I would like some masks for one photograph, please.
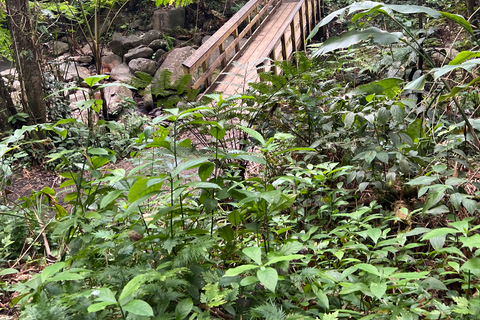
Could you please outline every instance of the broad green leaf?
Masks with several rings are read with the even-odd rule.
[[[473,215],[477,209],[478,208],[478,204],[477,201],[464,197],[463,199],[462,197],[462,204],[469,213]]]
[[[317,286],[313,286],[313,291],[316,296],[318,299],[317,304],[318,304],[322,307],[327,310],[329,309],[329,300],[327,296],[324,292],[323,290],[318,289],[318,287]]]
[[[463,244],[462,248],[463,247],[468,247],[472,252],[474,247],[479,248],[480,248],[480,235],[478,234],[474,234],[473,236],[467,237],[459,237],[459,239]]]
[[[303,249],[303,244],[298,241],[291,241],[286,243],[282,246],[282,248],[276,253],[283,255],[287,255],[294,254],[298,252]]]
[[[18,270],[11,268],[6,268],[8,269],[4,269],[0,271],[0,276],[2,276],[12,274],[18,273]]]
[[[441,14],[445,17],[456,22],[466,29],[472,36],[473,34],[473,29],[471,24],[463,17],[459,15],[440,11],[440,15]]]
[[[265,146],[266,145],[266,141],[265,140],[260,133],[250,128],[245,127],[240,125],[237,125],[237,126],[252,137],[260,142],[261,146]]]
[[[163,178],[159,179],[154,177],[150,178],[146,177],[148,178],[140,178],[142,179],[136,181],[129,190],[128,199],[129,202],[134,202],[146,195],[151,193],[160,191],[163,185],[163,183],[165,179]],[[149,186],[150,179],[151,180],[155,180],[153,179],[157,179],[158,183]]]
[[[379,276],[381,276],[381,275],[376,267],[370,264],[362,263],[358,264],[356,264],[355,267],[357,267],[357,268],[372,274]]]
[[[438,179],[438,177],[436,176],[421,176],[409,181],[405,184],[412,185],[429,185],[434,181]]]
[[[426,80],[425,75],[423,75],[413,81],[409,82],[404,88],[404,90],[423,90],[424,86],[425,86]]]
[[[241,286],[246,286],[259,282],[258,278],[255,276],[248,276],[244,278],[243,278],[240,283]]]
[[[193,308],[193,302],[191,298],[187,298],[180,301],[177,305],[175,309],[175,320],[182,320],[186,318]]]
[[[275,257],[269,260],[268,261],[265,265],[266,266],[277,263],[283,261],[288,261],[300,259],[304,258],[304,255],[299,254],[295,254],[293,255],[289,255],[285,256]]]
[[[109,154],[107,150],[102,148],[90,148],[89,150],[88,148],[88,153],[94,155],[107,155]]]
[[[392,115],[394,120],[398,122],[403,122],[405,117],[405,112],[403,107],[396,104],[395,104],[390,107],[390,112]]]
[[[275,293],[276,286],[278,281],[278,274],[277,272],[274,268],[268,267],[264,268],[260,268],[257,272],[257,276],[260,281],[266,288]]]
[[[341,49],[347,48],[362,41],[372,38],[373,42],[382,45],[387,45],[395,43],[399,41],[404,35],[400,32],[396,32],[390,33],[386,31],[383,31],[375,27],[373,27],[363,30],[352,30],[347,32],[343,34],[339,37],[331,37],[327,39],[324,43],[319,46],[312,45],[311,47],[313,50],[313,57],[317,57],[324,54],[329,53],[336,50]]]
[[[346,128],[351,128],[355,120],[356,114],[352,112],[349,112],[345,114],[343,121]]]
[[[357,292],[361,292],[364,293],[369,291],[369,287],[367,287],[367,285],[363,283],[355,283],[353,284],[349,283],[345,283],[344,282],[343,287],[339,294],[342,295],[346,295]]]
[[[373,81],[367,84],[359,86],[350,93],[355,94],[363,94],[367,95],[376,94],[384,94],[389,97],[392,98],[400,91],[399,86],[405,80],[398,78],[388,78],[377,81]]]
[[[151,307],[148,303],[142,300],[131,300],[126,304],[122,306],[123,310],[131,313],[136,315],[149,317],[153,317],[154,315],[153,309]]]
[[[118,300],[121,306],[122,305],[128,300],[128,299],[130,295],[137,291],[141,284],[143,284],[145,280],[145,275],[141,274],[135,277],[128,282],[123,289],[120,295]]]
[[[211,175],[212,174],[215,167],[213,163],[204,163],[199,167],[198,172],[199,178],[203,181],[207,180]]]
[[[480,52],[465,51],[461,51],[463,52],[458,53],[456,57],[451,61],[450,60],[449,65],[457,65],[462,63],[472,58],[480,57]]]
[[[385,294],[387,289],[387,284],[384,282],[379,283],[373,282],[370,285],[370,290],[374,295],[376,298],[380,300]]]
[[[226,130],[223,128],[218,127],[216,126],[212,126],[212,128],[210,130],[210,134],[215,138],[218,140],[222,140],[226,133]]]
[[[208,189],[222,189],[218,184],[209,182],[197,181],[191,181],[193,182],[186,183],[178,187],[180,188],[191,187],[195,188]]]
[[[454,70],[458,68],[461,68],[465,70],[470,72],[473,68],[479,64],[480,64],[480,59],[472,59],[456,65],[446,65],[440,68],[435,68],[431,70],[434,71],[434,78],[437,79],[444,75],[445,74]]]
[[[42,283],[49,278],[59,271],[67,266],[68,265],[64,262],[60,262],[49,266],[45,267],[41,274],[41,279]]]
[[[382,4],[386,7],[392,10],[400,13],[407,14],[424,13],[429,15],[432,17],[436,18],[440,17],[440,13],[438,11],[428,7],[426,7],[415,5],[402,5]]]
[[[422,240],[428,240],[434,237],[443,236],[449,234],[454,234],[460,232],[456,230],[451,228],[437,228],[439,229],[435,229],[429,232],[422,237]]]
[[[465,262],[460,268],[460,270],[464,271],[479,270],[480,270],[480,258],[475,258],[477,257],[469,259],[467,262]]]
[[[430,243],[436,252],[442,249],[444,245],[445,241],[446,235],[438,235],[440,236],[432,237],[433,238],[429,239]]]
[[[373,228],[368,230],[367,231],[367,236],[369,236],[373,241],[376,244],[382,233],[381,229],[377,228]]]
[[[240,159],[252,162],[261,164],[266,165],[266,163],[265,159],[261,158],[260,157],[248,154],[239,154],[234,156],[235,159]]]
[[[78,280],[86,278],[84,277],[86,276],[82,275],[68,271],[65,271],[61,272],[56,274],[56,275],[49,279],[47,279],[49,283],[50,282],[63,281]]]
[[[95,303],[89,306],[87,310],[90,314],[91,313],[103,310],[108,306],[116,303],[114,302],[101,302],[99,303]]]
[[[192,159],[185,162],[180,163],[170,174],[172,177],[179,175],[182,171],[194,168],[195,167],[200,166],[201,164],[209,162],[209,159],[205,157],[201,157],[201,158]]]
[[[242,252],[251,259],[258,265],[260,265],[262,264],[261,253],[261,248],[257,247],[249,247],[243,249]]]
[[[224,276],[227,277],[233,277],[238,275],[246,271],[257,268],[259,267],[256,265],[242,265],[234,268],[230,269],[229,269],[226,271]]]
[[[115,304],[118,302],[117,301],[113,292],[108,288],[100,288],[92,291],[92,295],[97,297],[96,298],[95,301],[106,302],[110,304]]]
[[[122,194],[123,190],[115,190],[108,193],[108,194],[103,197],[100,203],[100,209],[102,209],[109,205],[109,204],[115,200]]]
[[[435,278],[431,277],[427,277],[426,279],[422,281],[422,285],[425,289],[430,290],[434,290],[439,291],[444,290],[448,290],[444,283],[441,281]]]
[[[395,273],[389,276],[389,277],[398,279],[415,280],[424,278],[428,275],[429,271],[424,271],[422,272],[415,272],[399,273]]]
[[[94,86],[93,85],[100,81],[104,79],[107,79],[111,76],[107,75],[93,75],[84,79],[84,81],[90,88]]]
[[[406,131],[406,134],[415,142],[416,140],[421,138],[423,130],[422,121],[422,120],[423,119],[419,118],[417,119],[409,125]]]

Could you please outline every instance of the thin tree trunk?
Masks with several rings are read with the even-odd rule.
[[[5,0],[8,14],[8,24],[11,35],[14,59],[21,86],[23,110],[29,115],[29,124],[36,124],[46,122],[46,105],[44,100],[45,92],[43,85],[44,82],[40,65],[41,61],[41,56],[35,43],[36,35],[32,27],[28,9],[28,0]]]

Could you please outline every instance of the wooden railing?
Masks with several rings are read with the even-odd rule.
[[[192,89],[200,88],[204,84],[207,89],[212,83],[212,74],[220,65],[222,70],[232,61],[236,59],[241,53],[240,40],[260,29],[262,25],[266,23],[283,1],[299,2],[279,31],[275,30],[276,36],[262,56],[275,61],[280,59],[289,60],[292,54],[305,44],[305,39],[319,20],[321,15],[321,4],[323,0],[251,0],[211,37],[191,56],[183,64],[185,74],[190,74],[194,79],[191,84]],[[272,69],[277,74],[276,66],[272,66],[270,61],[266,60],[257,65],[259,71]],[[218,49],[218,57],[209,65],[210,57]],[[230,35],[235,39],[225,48],[225,42]],[[226,59],[231,51],[235,51],[231,58]],[[245,27],[239,32],[239,28],[244,23]]]
[[[286,20],[285,24],[281,26],[276,36],[273,40],[270,45],[264,53],[264,58],[269,57],[272,61],[285,60],[290,60],[294,52],[305,46],[305,40],[313,29],[315,25],[321,18],[321,0],[305,0],[298,3],[298,4]],[[257,72],[268,71],[271,67],[274,74],[278,73],[277,68],[271,64],[271,61],[265,60],[257,65],[259,71]],[[282,0],[286,2],[290,0]]]
[[[185,74],[195,75],[200,67],[202,67],[202,75],[191,84],[191,87],[195,89],[204,84],[208,87],[211,83],[210,79],[215,69],[221,65],[222,69],[235,58],[235,56],[241,49],[240,42],[246,35],[251,36],[254,31],[259,29],[262,25],[276,9],[281,0],[251,0],[241,8],[234,16],[211,37],[190,57],[183,64]],[[219,54],[218,58],[209,65],[209,59],[211,55],[217,49]],[[233,36],[234,41],[225,48],[225,41],[229,36]],[[227,60],[227,55],[234,50],[235,52],[234,56],[229,60]],[[239,28],[245,21],[246,25],[239,34]]]

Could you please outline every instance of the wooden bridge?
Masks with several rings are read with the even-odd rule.
[[[305,48],[305,39],[323,15],[323,0],[251,0],[210,38],[189,58],[183,64],[185,74],[191,74],[193,79],[191,85],[193,89],[205,87],[207,92],[221,92],[227,95],[231,95],[243,92],[249,82],[259,81],[259,71],[268,71],[279,72],[271,61],[290,60],[294,52]],[[227,41],[233,37],[233,41]]]

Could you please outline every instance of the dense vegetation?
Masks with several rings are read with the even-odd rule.
[[[48,187],[12,202],[4,192],[0,208],[0,281],[0,298],[19,310],[21,319],[369,319],[476,319],[480,309],[480,265],[478,157],[480,148],[478,139],[479,75],[478,29],[454,11],[463,9],[394,5],[365,1],[334,10],[317,27],[327,26],[338,17],[345,19],[339,27],[350,30],[310,48],[309,54],[297,53],[294,62],[277,62],[283,75],[262,74],[263,82],[255,83],[243,95],[227,97],[210,93],[198,102],[190,101],[185,78],[168,85],[169,72],[164,72],[158,94],[186,100],[164,109],[161,117],[85,123],[73,118],[16,129],[0,143],[0,186],[6,191],[13,168],[31,160],[58,171],[64,180],[58,192]],[[95,98],[105,76],[88,77],[83,85],[90,98],[82,108],[99,113],[103,102]],[[40,271],[19,282],[16,277],[31,269]],[[444,38],[443,30],[449,30],[457,37]]]

